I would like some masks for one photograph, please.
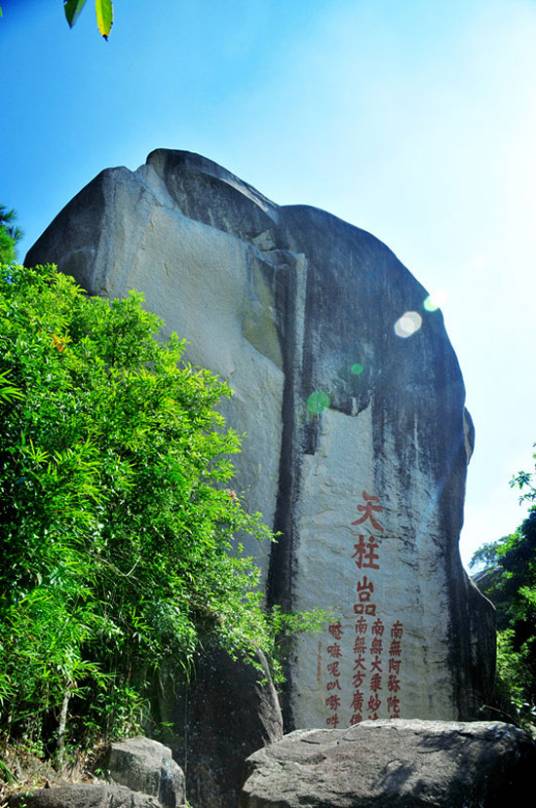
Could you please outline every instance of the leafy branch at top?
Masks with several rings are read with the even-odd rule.
[[[95,0],[95,11],[98,30],[105,40],[107,40],[113,24],[113,5],[112,0]],[[64,11],[67,22],[72,29],[85,5],[86,0],[64,0]]]
[[[514,488],[516,487],[521,490],[528,489],[520,495],[519,500],[520,503],[525,502],[531,503],[536,501],[536,487],[533,483],[534,477],[534,472],[529,472],[522,470],[512,477],[510,481],[510,487]],[[533,458],[536,462],[536,453],[534,453]],[[533,446],[536,446],[536,442]]]

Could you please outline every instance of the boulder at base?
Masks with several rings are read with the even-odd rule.
[[[9,808],[161,808],[161,805],[157,799],[151,796],[133,791],[126,787],[113,784],[100,784],[67,784],[48,789],[41,789],[27,795],[22,794],[13,797],[8,801]]]
[[[532,781],[536,758],[536,744],[527,734],[512,725],[496,722],[429,722],[413,720],[384,721],[364,722],[347,730],[299,730],[288,735],[281,741],[256,753],[247,760],[251,774],[244,785],[240,808],[386,808],[503,808],[508,805],[528,805],[533,791]]]
[[[184,773],[172,757],[170,749],[157,741],[140,736],[112,743],[107,756],[107,774],[111,780],[118,784],[126,786],[132,790],[156,797],[163,808],[176,808],[184,803],[185,797]]]
[[[122,168],[104,170],[65,207],[31,250],[25,263],[55,262],[91,292],[116,297],[135,287],[145,293],[146,303],[189,343],[187,359],[226,378],[236,393],[224,410],[232,426],[245,436],[236,485],[251,510],[258,510],[283,535],[276,545],[246,545],[263,569],[268,600],[292,609],[326,608],[335,616],[319,635],[298,638],[290,654],[284,715],[288,729],[311,726],[343,727],[371,718],[471,719],[490,698],[494,671],[493,609],[466,577],[458,553],[467,467],[473,436],[461,373],[439,312],[427,298],[427,292],[381,240],[321,210],[305,206],[279,206],[219,165],[193,153],[158,149],[137,172]]]

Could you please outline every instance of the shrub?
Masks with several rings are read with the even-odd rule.
[[[227,385],[210,373],[180,362],[185,344],[175,335],[156,341],[162,322],[142,308],[143,297],[135,291],[121,301],[88,297],[73,281],[51,265],[33,268],[0,267],[0,521],[2,552],[0,559],[0,685],[1,723],[13,734],[49,737],[51,725],[61,748],[69,732],[118,734],[139,722],[151,673],[169,659],[187,672],[202,636],[210,635],[232,654],[251,657],[255,646],[273,651],[273,629],[262,609],[256,568],[235,537],[242,532],[273,540],[259,514],[248,515],[235,492],[227,487],[234,471],[229,456],[239,451],[239,441],[214,408],[221,397],[231,395]]]

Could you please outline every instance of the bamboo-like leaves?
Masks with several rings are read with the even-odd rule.
[[[113,24],[113,7],[112,0],[95,0],[95,4],[97,23],[100,34],[107,40]]]
[[[65,16],[69,26],[72,28],[76,22],[85,4],[86,0],[64,0],[64,10]]]
[[[0,707],[0,731],[19,738],[37,726],[34,737],[46,746],[66,742],[87,746],[99,734],[123,736],[137,730],[145,698],[153,687],[152,672],[169,663],[189,674],[198,648],[210,638],[234,656],[240,654],[253,663],[259,647],[275,662],[276,635],[263,611],[258,569],[242,551],[238,537],[274,538],[257,514],[248,514],[230,485],[231,468],[228,456],[238,450],[238,439],[214,410],[221,396],[230,396],[230,389],[211,374],[180,363],[184,343],[173,335],[168,342],[155,340],[162,324],[158,317],[144,310],[139,292],[114,301],[87,297],[72,279],[51,267],[0,267],[0,448]],[[67,697],[76,697],[76,720],[69,723]],[[273,621],[280,632],[283,615],[278,613]],[[54,729],[53,715],[61,717]]]
[[[22,393],[15,385],[10,384],[9,371],[0,372],[0,402],[9,402],[15,399],[24,398]]]
[[[95,0],[95,9],[98,31],[107,40],[113,24],[113,5],[112,0]],[[86,0],[64,0],[64,11],[67,22],[71,28],[75,25],[79,16],[85,5]]]

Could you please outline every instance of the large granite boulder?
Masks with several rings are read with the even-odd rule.
[[[481,705],[489,701],[494,669],[493,610],[463,572],[458,551],[466,472],[474,438],[458,362],[446,334],[441,313],[423,305],[428,294],[388,248],[375,237],[320,210],[304,206],[277,206],[231,173],[203,157],[186,152],[156,150],[136,172],[121,168],[104,170],[65,207],[28,254],[27,263],[54,261],[92,293],[121,296],[134,286],[145,293],[147,306],[165,318],[168,327],[189,340],[188,359],[227,378],[236,393],[224,410],[231,424],[246,435],[236,485],[283,537],[277,545],[249,546],[263,569],[268,600],[293,609],[324,607],[335,615],[320,635],[299,638],[290,652],[285,710],[287,728],[311,726],[343,727],[370,718],[468,719],[479,715]]]
[[[511,725],[495,722],[428,722],[415,720],[365,721],[345,730],[297,730],[281,741],[258,752],[248,759],[250,775],[245,783],[240,808],[378,808],[503,808],[507,805],[529,805],[532,789],[532,776],[536,762],[536,744],[527,734]]]
[[[176,808],[185,802],[185,790],[184,775],[181,769],[173,759],[170,749],[157,741],[141,736],[137,736],[112,743],[107,753],[106,768],[108,777],[117,784],[125,786],[132,790],[156,797],[163,808]]]

